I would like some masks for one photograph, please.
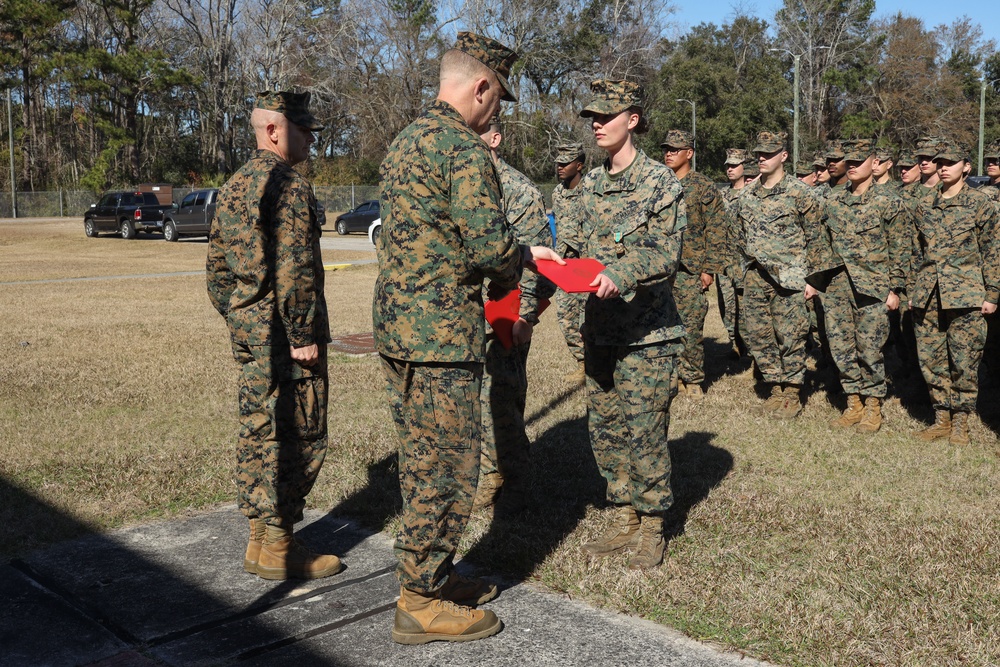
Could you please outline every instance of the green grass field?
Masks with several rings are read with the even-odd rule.
[[[665,564],[654,572],[629,573],[624,556],[595,561],[581,554],[580,543],[603,529],[609,516],[587,438],[583,392],[562,380],[573,364],[550,311],[541,319],[529,360],[530,384],[527,417],[533,444],[532,513],[521,521],[496,520],[487,511],[474,515],[462,547],[467,556],[494,573],[535,582],[582,600],[666,623],[690,635],[784,665],[1000,665],[1000,449],[997,444],[998,385],[985,377],[980,406],[991,429],[974,417],[971,447],[923,443],[910,435],[931,414],[919,380],[897,383],[879,434],[833,431],[829,426],[844,398],[826,392],[830,376],[811,371],[806,410],[796,422],[780,423],[758,416],[750,364],[726,360],[723,329],[713,306],[706,333],[709,381],[704,402],[675,401],[670,430],[676,504],[668,519],[670,538]],[[231,475],[236,425],[235,369],[223,323],[208,303],[202,274],[51,282],[29,281],[201,272],[206,248],[204,241],[85,239],[80,221],[0,224],[0,279],[3,303],[0,338],[0,554],[8,558],[73,535],[184,514],[234,500]],[[393,531],[399,507],[392,429],[377,358],[331,356],[330,454],[309,502],[312,507],[357,519],[373,529]],[[369,331],[374,265],[328,272],[328,299],[335,336]],[[348,257],[328,251],[327,264]]]

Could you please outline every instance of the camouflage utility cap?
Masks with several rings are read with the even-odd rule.
[[[644,98],[645,96],[643,86],[630,81],[615,81],[602,79],[593,81],[590,86],[593,97],[580,113],[580,117],[589,117],[600,114],[616,114],[633,107],[642,109],[645,103]]]
[[[956,162],[964,160],[971,162],[969,149],[965,146],[957,142],[943,142],[938,145],[939,152],[934,156],[934,161],[945,161]]]
[[[757,137],[757,143],[753,149],[752,153],[771,153],[785,149],[787,139],[787,135],[784,131],[776,133],[767,131],[761,131]]]
[[[917,147],[914,153],[917,158],[932,158],[940,152],[940,146],[944,142],[942,138],[935,136],[925,136],[918,139]]]
[[[984,158],[1000,159],[1000,141],[994,141],[989,144],[985,149],[984,154]]]
[[[824,170],[826,167],[826,161],[823,152],[819,151],[814,154],[812,163],[813,167],[822,167]]]
[[[726,151],[726,156],[725,165],[737,165],[745,163],[750,157],[745,149],[729,148]]]
[[[558,164],[568,164],[577,160],[584,161],[585,155],[583,144],[578,142],[557,145],[557,153],[555,161]]]
[[[759,175],[759,164],[756,162],[750,162],[746,164],[744,171],[744,177],[754,177]]]
[[[297,93],[285,91],[263,91],[257,95],[256,108],[277,112],[282,114],[290,121],[302,127],[312,131],[319,131],[325,128],[310,112],[308,107],[311,97],[311,92]]]
[[[907,169],[917,165],[919,161],[912,151],[901,151],[896,161],[897,165],[902,168]]]
[[[502,100],[517,102],[508,79],[512,67],[519,57],[517,53],[498,42],[489,38],[474,33],[462,31],[458,33],[456,42],[453,48],[474,58],[494,72],[505,92]]]
[[[831,160],[839,161],[845,158],[844,142],[837,140],[832,140],[827,143],[824,156],[827,160]]]
[[[881,147],[876,147],[875,152],[876,157],[882,162],[890,161],[894,159],[894,152],[891,147],[879,146]]]
[[[673,129],[667,132],[665,140],[660,145],[661,148],[676,148],[680,149],[687,148],[693,148],[694,142],[692,133],[681,130]]]
[[[804,161],[798,161],[795,166],[795,172],[796,176],[808,176],[814,172],[813,166],[810,162]]]
[[[866,160],[871,156],[875,154],[875,151],[870,140],[864,139],[860,139],[842,143],[845,160],[862,162]]]

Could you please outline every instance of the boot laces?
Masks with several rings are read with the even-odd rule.
[[[452,601],[444,599],[439,599],[434,602],[436,606],[437,611],[446,612],[455,616],[459,616],[470,619],[473,618],[473,612],[472,608],[452,602]]]

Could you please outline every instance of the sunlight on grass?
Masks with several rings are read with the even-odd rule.
[[[713,306],[706,336],[709,381],[704,402],[675,401],[670,428],[676,504],[667,521],[671,537],[665,564],[650,573],[628,572],[625,555],[597,561],[582,555],[578,545],[607,525],[602,484],[588,446],[583,392],[562,379],[574,367],[550,310],[537,329],[529,361],[530,383],[527,416],[533,444],[532,513],[518,520],[494,519],[489,512],[476,513],[461,547],[468,557],[498,575],[533,581],[576,598],[669,624],[687,634],[786,665],[995,665],[1000,663],[1000,469],[995,431],[974,418],[971,447],[923,443],[910,435],[930,413],[919,383],[901,384],[885,408],[886,425],[876,436],[830,429],[843,398],[826,390],[837,383],[829,373],[809,371],[808,403],[800,420],[782,424],[759,416],[750,364],[725,359],[724,333]],[[97,530],[200,510],[234,498],[231,480],[236,424],[235,363],[231,360],[224,323],[212,309],[200,275],[5,286],[0,336],[0,476],[40,502],[31,506],[3,499],[0,553],[9,557],[74,534],[72,529],[50,521],[51,508]],[[351,517],[374,529],[395,530],[399,506],[393,432],[376,358],[331,356],[330,453],[309,502],[312,507]],[[0,226],[0,281],[202,271],[205,243],[128,243],[115,239],[86,239],[76,223]],[[327,294],[334,336],[369,331],[374,265],[327,272]],[[987,424],[997,425],[998,386],[984,375],[982,406]],[[326,251],[327,264],[350,257]]]

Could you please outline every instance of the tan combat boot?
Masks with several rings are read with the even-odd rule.
[[[257,564],[256,574],[262,578],[270,580],[301,579],[319,579],[338,573],[342,568],[342,564],[338,556],[317,554],[312,552],[293,537],[291,530],[268,524]]]
[[[853,426],[861,422],[864,415],[864,406],[859,395],[855,394],[849,394],[847,402],[847,407],[840,417],[831,421],[832,426],[845,428]]]
[[[663,560],[666,542],[663,533],[663,520],[661,515],[642,515],[639,533],[640,537],[639,545],[634,556],[630,559],[628,566],[630,570],[640,570],[652,568],[661,564]]]
[[[472,510],[479,510],[491,506],[495,504],[505,481],[499,472],[491,472],[484,475],[477,488],[477,492]]]
[[[498,593],[497,586],[481,579],[464,577],[453,569],[444,585],[437,593],[440,598],[453,602],[459,605],[472,606],[483,604],[495,598]]]
[[[423,644],[435,641],[449,641],[456,642],[476,640],[494,635],[501,630],[502,624],[493,611],[485,610],[478,610],[449,601],[440,599],[436,594],[424,594],[402,588],[397,606],[391,638],[397,643],[411,645]]]
[[[953,445],[970,445],[968,422],[969,413],[956,411],[952,416],[951,428],[949,438],[949,443]]]
[[[690,398],[699,401],[703,399],[705,395],[703,389],[701,385],[697,383],[688,383],[686,395]]]
[[[949,438],[951,434],[952,424],[951,415],[949,410],[943,410],[939,409],[935,411],[935,421],[933,425],[916,433],[917,437],[925,441],[932,441],[945,438]]]
[[[630,506],[618,507],[614,521],[607,531],[597,539],[583,545],[583,550],[590,554],[597,556],[608,556],[629,548],[636,546],[639,542],[640,519],[634,509]]]
[[[250,530],[249,541],[247,547],[244,560],[244,570],[249,573],[256,574],[260,552],[264,540],[266,529],[264,521],[260,519],[249,519]]]
[[[858,428],[861,431],[872,433],[879,431],[882,424],[881,403],[879,398],[870,396],[865,398],[864,409],[864,414]]]
[[[802,406],[799,393],[799,385],[789,385],[783,389],[782,397],[783,401],[781,406],[772,413],[775,417],[781,419],[792,419],[798,416],[802,411]]]
[[[781,408],[784,401],[783,391],[781,386],[778,382],[771,386],[771,396],[763,403],[761,410],[764,414],[772,413]]]

